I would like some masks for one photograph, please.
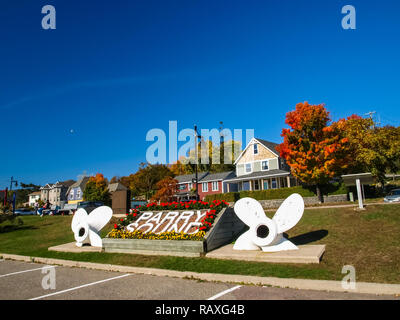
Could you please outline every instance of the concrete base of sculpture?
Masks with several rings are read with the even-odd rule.
[[[206,258],[211,258],[229,260],[254,261],[257,262],[282,263],[304,263],[308,264],[315,263],[319,263],[325,251],[325,245],[301,245],[297,246],[298,250],[293,250],[274,252],[264,252],[260,250],[255,251],[253,250],[237,250],[233,249],[233,244],[229,244],[206,254]]]
[[[86,252],[101,252],[103,248],[99,247],[94,247],[89,245],[85,245],[79,246],[81,247],[76,246],[76,242],[71,242],[64,244],[60,245],[51,247],[48,248],[49,251],[64,252],[71,252],[75,253]]]

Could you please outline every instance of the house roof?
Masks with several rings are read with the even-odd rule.
[[[86,176],[79,179],[79,180],[70,185],[70,188],[80,187],[82,189],[84,188],[90,177]]]
[[[275,155],[279,157],[279,153],[276,148],[278,145],[276,143],[261,139],[257,138],[252,138],[237,158],[234,163],[236,166],[236,164],[243,155],[248,148],[248,147],[254,143],[254,139],[255,140],[260,143],[265,147],[275,154]]]
[[[113,183],[108,185],[108,189],[111,193],[112,192],[123,190],[124,191],[128,189],[122,184],[118,182],[117,183]]]
[[[63,187],[61,186],[69,187],[75,183],[75,181],[73,180],[65,180],[67,181],[57,182],[53,185],[51,186],[54,187]]]
[[[182,175],[174,177],[178,182],[178,183],[193,182],[191,181],[195,178],[195,174],[190,174],[188,175]],[[208,172],[199,172],[198,175],[198,180],[200,181],[204,176],[208,174]]]
[[[228,182],[233,182],[258,178],[270,178],[278,176],[285,176],[290,175],[290,172],[283,170],[278,169],[274,169],[274,170],[254,172],[246,175],[237,176],[235,175],[234,177],[224,180]]]
[[[40,195],[41,195],[41,192],[39,191],[35,191],[37,192],[33,192],[29,194],[29,196]]]
[[[279,144],[265,140],[257,138],[254,138],[266,147],[272,151],[278,154],[279,156],[279,153],[277,149],[276,149],[279,145]]]
[[[235,173],[232,171],[229,171],[225,172],[216,173],[204,172],[199,172],[198,175],[198,182],[202,182],[215,181],[224,180],[235,176]],[[189,174],[191,175],[186,175],[176,176],[175,178],[178,182],[179,183],[185,183],[192,182],[192,178],[193,180],[195,178],[195,174]]]
[[[199,180],[199,181],[204,182],[209,181],[213,181],[224,180],[228,178],[229,177],[233,178],[235,175],[236,174],[232,171],[227,171],[229,172],[212,173],[208,173],[204,178],[200,179]]]

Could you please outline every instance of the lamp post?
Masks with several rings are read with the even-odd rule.
[[[15,214],[15,208],[16,196],[15,191],[12,198],[13,214]],[[18,187],[18,183],[15,179],[14,181],[12,176],[11,178],[10,185],[10,191],[12,191],[12,187],[14,183],[16,187],[17,185]]]
[[[17,185],[18,187],[18,183],[15,179],[14,181],[12,176],[10,182],[10,191],[12,191],[12,187],[14,183],[16,187]]]

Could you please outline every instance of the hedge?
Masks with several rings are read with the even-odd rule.
[[[246,197],[250,197],[259,200],[280,199],[284,199],[294,193],[297,193],[304,197],[316,196],[313,192],[300,186],[296,186],[296,187],[273,189],[254,191],[246,191],[234,192],[219,194],[209,195],[205,197],[205,201],[209,202],[215,200],[224,200],[230,202],[234,202],[241,198]]]
[[[294,193],[297,193],[304,197],[309,197],[316,196],[315,186],[305,187],[307,186],[294,186],[296,187],[273,189],[254,191],[245,191],[225,193],[219,194],[209,195],[205,197],[205,201],[209,202],[215,200],[224,200],[230,202],[234,202],[241,198],[245,197],[249,197],[260,200],[284,199]],[[333,183],[321,187],[322,193],[326,195],[330,195],[347,194],[349,190],[345,185],[338,183]]]

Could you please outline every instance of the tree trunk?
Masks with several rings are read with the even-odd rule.
[[[323,203],[323,196],[321,192],[321,189],[319,184],[317,184],[316,187],[317,196],[319,201],[319,203]]]

